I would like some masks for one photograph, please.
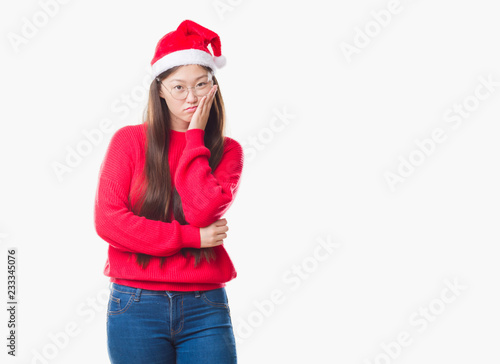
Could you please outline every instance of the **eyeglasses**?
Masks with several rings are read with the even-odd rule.
[[[174,99],[178,100],[182,100],[186,99],[189,93],[189,89],[193,89],[193,93],[198,97],[202,97],[208,94],[213,85],[213,80],[211,80],[200,82],[194,87],[188,87],[181,85],[176,85],[170,90],[158,79],[157,79],[166,90],[171,94]]]

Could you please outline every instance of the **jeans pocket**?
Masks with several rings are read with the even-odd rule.
[[[121,314],[125,312],[129,309],[133,302],[134,296],[135,298],[135,293],[128,292],[124,292],[113,288],[110,292],[107,312],[109,316],[110,315],[114,315]]]
[[[229,310],[228,298],[225,291],[224,287],[216,289],[210,290],[209,290],[202,292],[201,295],[202,298],[205,303],[213,307],[225,308],[229,313],[230,308]]]

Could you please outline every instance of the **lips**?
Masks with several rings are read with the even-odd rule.
[[[190,107],[185,109],[185,111],[191,111],[196,110],[197,106],[193,106],[195,107]]]

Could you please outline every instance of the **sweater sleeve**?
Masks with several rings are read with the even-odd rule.
[[[168,256],[176,253],[183,247],[201,248],[200,228],[194,226],[181,224],[174,220],[170,223],[149,219],[134,214],[129,208],[128,200],[130,189],[131,179],[134,172],[134,142],[138,144],[129,126],[125,126],[115,132],[111,139],[103,161],[100,167],[94,209],[94,223],[97,234],[112,246],[118,249],[135,253],[142,253],[157,256]]]
[[[174,183],[181,198],[184,214],[187,222],[194,226],[205,227],[220,219],[229,208],[233,202],[239,187],[243,166],[243,150],[241,146],[236,140],[227,137],[223,155],[220,162],[213,172],[209,164],[210,151],[204,144],[204,130],[195,128],[186,130],[186,145],[178,165]]]

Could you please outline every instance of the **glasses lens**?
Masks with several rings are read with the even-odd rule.
[[[181,86],[177,86],[173,88],[172,87],[171,93],[174,98],[180,100],[186,98],[187,94],[187,90],[185,87]]]
[[[210,90],[212,86],[213,81],[211,80],[209,81],[205,81],[201,82],[195,86],[195,92],[197,96],[205,96]]]
[[[200,97],[204,96],[209,93],[210,90],[213,84],[213,80],[211,80],[207,81],[199,82],[193,89],[194,94],[198,97]],[[171,89],[171,94],[174,98],[178,100],[182,100],[186,98],[188,95],[188,89],[187,87],[178,85]]]

